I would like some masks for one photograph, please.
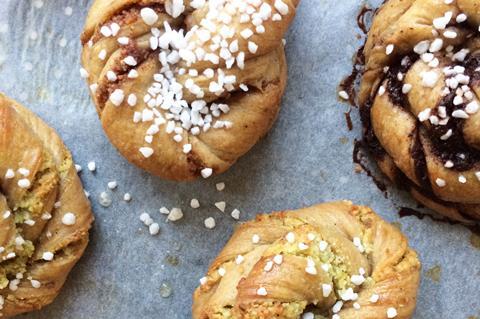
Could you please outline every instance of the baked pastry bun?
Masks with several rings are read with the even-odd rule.
[[[201,176],[205,178],[225,171],[267,133],[277,116],[287,77],[287,67],[282,39],[295,14],[298,0],[219,1],[199,0],[95,0],[88,15],[83,33],[82,74],[87,79],[96,108],[107,136],[123,156],[136,165],[158,176],[173,180],[192,180]]]
[[[413,1],[391,0],[385,2],[376,13],[364,49],[365,67],[359,95],[359,100],[366,140],[381,169],[390,179],[407,188],[419,202],[451,219],[467,223],[480,221],[480,117],[478,95],[480,88],[478,72],[480,65],[480,38],[478,34],[480,19],[479,2],[472,0],[445,1],[441,0],[423,0]]]
[[[0,93],[0,317],[4,318],[39,309],[53,301],[64,283],[69,272],[83,254],[88,242],[88,234],[93,218],[89,202],[86,197],[74,166],[71,155],[56,132],[29,110]]]
[[[212,264],[193,295],[193,319],[243,318],[247,319],[274,318],[290,319],[305,318],[363,319],[410,318],[415,309],[417,289],[419,284],[420,263],[415,252],[409,248],[407,240],[398,229],[385,222],[368,207],[356,206],[346,201],[323,204],[293,211],[285,211],[259,216],[254,220],[241,225]]]

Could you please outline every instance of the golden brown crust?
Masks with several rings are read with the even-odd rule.
[[[83,49],[82,63],[88,74],[88,84],[98,86],[92,96],[106,134],[122,155],[136,165],[160,177],[175,180],[192,180],[198,178],[204,168],[212,168],[214,174],[222,173],[232,165],[267,133],[276,119],[287,78],[287,68],[282,38],[294,16],[298,0],[280,1],[288,6],[288,13],[282,15],[280,21],[265,20],[262,25],[265,30],[262,34],[256,33],[246,40],[239,33],[246,28],[256,29],[251,22],[240,23],[240,12],[231,15],[232,21],[227,24],[218,23],[218,31],[223,24],[236,32],[228,41],[229,46],[234,40],[238,41],[238,49],[233,56],[242,52],[246,55],[244,68],[236,64],[226,67],[226,61],[221,58],[219,64],[199,59],[191,65],[181,60],[174,66],[198,71],[198,76],[175,74],[176,79],[182,86],[190,79],[205,93],[200,99],[210,105],[214,103],[228,104],[229,111],[220,115],[217,120],[233,123],[232,127],[211,129],[196,135],[188,128],[178,133],[181,143],[171,139],[176,133],[167,133],[165,122],[156,126],[161,130],[153,135],[153,141],[147,143],[144,136],[153,123],[149,121],[137,123],[132,122],[135,112],[142,112],[148,107],[143,98],[152,85],[154,76],[163,68],[158,56],[164,49],[151,50],[149,40],[152,27],[157,27],[163,34],[165,21],[175,30],[184,28],[186,32],[198,27],[207,16],[209,1],[201,8],[195,9],[186,4],[185,12],[176,19],[167,14],[163,0],[117,0],[113,1],[96,0],[91,7],[82,36]],[[209,86],[211,82],[218,79],[218,72],[223,72],[227,75],[236,77],[236,83],[229,89],[220,94],[211,93]],[[151,26],[143,22],[140,13],[143,8],[152,8],[158,15],[158,21]],[[100,31],[102,26],[110,26],[115,22],[121,27],[115,37],[103,37]],[[137,78],[128,78],[128,72],[133,69],[121,61],[130,54],[139,62],[132,68],[139,72]],[[118,108],[108,98],[117,88],[123,91],[126,98]],[[189,104],[199,98],[183,86],[183,99]],[[133,107],[127,105],[127,97],[134,93],[138,100]],[[211,39],[199,46],[207,53],[211,51]],[[107,79],[107,71],[115,71],[118,80],[112,82]],[[153,154],[147,157],[138,150],[143,147],[152,148]],[[269,4],[273,14],[277,12],[274,6],[275,0],[262,0],[261,3]],[[258,50],[253,54],[248,48],[248,41],[258,44]],[[156,106],[162,118],[167,118],[170,111]],[[120,37],[129,37],[129,45],[122,45],[116,40]],[[214,69],[215,75],[213,79],[202,74],[207,69]],[[187,144],[191,145],[191,151],[185,154],[183,147]],[[244,93],[239,84],[245,84],[250,90]],[[102,60],[98,55],[103,49],[107,56]],[[192,41],[196,41],[197,34],[192,31]],[[212,38],[220,32],[216,31],[210,34]],[[213,118],[212,126],[218,118]],[[173,1],[166,1],[169,6]]]
[[[344,293],[351,287],[357,296],[346,302],[338,313],[341,318],[364,318],[375,319],[386,318],[388,308],[395,308],[398,314],[395,318],[411,318],[415,307],[420,271],[420,263],[415,252],[409,248],[407,240],[398,229],[385,222],[369,208],[343,201],[323,204],[293,211],[284,211],[267,215],[260,215],[254,220],[241,225],[212,264],[200,287],[195,291],[192,312],[195,319],[220,318],[278,318],[293,319],[300,318],[307,305],[314,306],[314,312],[320,316],[331,316],[333,306],[339,298],[350,299]],[[361,270],[365,271],[364,282],[359,286],[349,280]],[[324,296],[323,284],[332,286],[333,292]],[[379,298],[376,303],[369,300],[375,293]],[[313,260],[315,271],[306,271]],[[265,288],[267,294],[259,293],[259,288]],[[354,301],[360,305],[359,310],[353,307]],[[251,240],[257,236],[258,242]]]
[[[375,157],[382,171],[391,179],[408,187],[419,202],[452,219],[468,223],[480,220],[480,114],[478,110],[478,77],[475,71],[479,55],[479,40],[477,36],[479,15],[475,1],[454,1],[450,5],[441,0],[389,0],[376,12],[364,49],[365,67],[360,89],[359,101],[369,142],[376,150]]]
[[[0,254],[0,316],[8,317],[38,309],[52,302],[59,292],[69,272],[81,256],[88,243],[88,234],[93,218],[90,207],[74,165],[71,155],[56,132],[26,108],[0,94],[0,244],[3,250]],[[75,214],[75,224],[66,226],[61,219],[69,212]],[[25,187],[18,185],[21,179],[27,179],[30,185]],[[48,257],[44,258],[44,253],[53,253],[52,259]],[[15,257],[11,257],[10,253],[16,253]],[[13,172],[14,176],[8,176]]]

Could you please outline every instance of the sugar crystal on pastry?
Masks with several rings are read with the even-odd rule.
[[[244,261],[244,257],[242,255],[238,255],[235,260],[235,262],[238,266],[239,265]]]
[[[31,183],[28,178],[23,178],[19,180],[18,181],[18,186],[21,188],[29,188],[31,184]]]
[[[52,217],[52,215],[48,212],[46,212],[41,215],[41,219],[46,220],[50,220]]]
[[[265,287],[260,287],[259,289],[258,287],[257,294],[257,295],[262,296],[267,296],[268,293]]]
[[[339,300],[340,301],[338,301],[333,305],[332,310],[333,313],[339,313],[343,306],[343,302]]]
[[[7,170],[5,174],[5,178],[7,179],[11,179],[14,178],[15,174],[14,170],[10,168],[8,169]]]
[[[44,252],[42,256],[43,259],[47,261],[52,261],[54,257],[54,254],[51,252]]]
[[[387,309],[387,318],[395,318],[397,315],[397,310],[395,308],[391,307]]]
[[[71,213],[72,212],[68,212],[64,214],[62,218],[62,223],[69,226],[74,225],[76,222],[76,218],[75,214]]]
[[[322,284],[322,291],[323,297],[327,298],[328,297],[329,297],[332,291],[332,285],[330,284]]]

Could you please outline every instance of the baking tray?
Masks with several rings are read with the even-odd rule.
[[[225,174],[211,179],[188,183],[175,183],[161,180],[138,169],[122,158],[106,139],[87,91],[86,85],[79,76],[80,34],[91,0],[0,0],[0,90],[29,107],[59,132],[83,169],[80,174],[86,189],[90,192],[96,219],[91,235],[91,242],[84,256],[72,272],[62,292],[52,305],[22,318],[191,318],[191,294],[212,260],[228,239],[237,223],[226,213],[221,213],[213,204],[219,201],[227,201],[227,213],[237,207],[241,212],[241,220],[253,218],[256,213],[304,206],[327,200],[344,199],[371,206],[386,219],[397,224],[410,239],[410,243],[419,252],[423,264],[421,284],[415,318],[436,318],[465,319],[480,316],[478,297],[480,282],[480,251],[471,244],[478,240],[467,228],[413,216],[399,218],[399,207],[417,208],[408,195],[389,186],[385,196],[365,173],[356,173],[352,157],[354,140],[359,138],[361,130],[357,110],[352,111],[353,130],[348,131],[344,114],[350,107],[339,101],[336,94],[338,84],[351,70],[352,57],[362,41],[356,23],[356,17],[364,3],[354,0],[304,0],[299,7],[297,16],[286,38],[289,67],[289,80],[278,121],[269,134]],[[141,212],[148,212],[161,226],[160,234],[152,237],[139,220]],[[186,217],[179,221],[167,223],[159,211],[161,206],[182,208]],[[99,204],[99,194],[105,191],[114,200],[107,209]],[[202,222],[212,215],[218,224],[214,230],[207,230]],[[202,208],[195,210],[188,207],[191,198],[198,198]],[[96,161],[97,170],[94,175],[85,168],[89,161]],[[108,190],[107,183],[115,179],[119,186],[115,191]],[[121,200],[125,192],[131,192],[133,199],[129,204]],[[219,182],[226,182],[226,189],[219,193],[214,185]],[[370,6],[378,5],[380,1],[371,1]]]

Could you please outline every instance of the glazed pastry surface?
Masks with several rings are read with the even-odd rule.
[[[39,309],[52,302],[59,292],[72,268],[83,254],[88,242],[88,234],[93,218],[90,207],[74,165],[71,155],[55,131],[49,127],[32,112],[0,93],[0,316],[4,318]]]
[[[453,1],[449,4],[442,0],[389,0],[376,13],[364,48],[365,66],[359,97],[362,119],[365,131],[365,139],[382,171],[392,180],[402,187],[407,188],[418,201],[453,220],[470,223],[480,220],[480,117],[478,95],[479,91],[480,41],[478,34],[480,15],[478,1],[468,0]]]
[[[420,263],[415,252],[408,245],[407,240],[398,229],[384,221],[368,207],[356,206],[347,201],[322,204],[298,210],[277,212],[269,215],[260,215],[254,220],[239,226],[225,247],[211,265],[206,276],[201,279],[201,284],[194,293],[193,318],[198,319],[217,318],[244,318],[255,319],[280,318],[289,319],[306,318],[360,318],[364,319],[397,318],[410,318],[415,308],[420,271]]]
[[[271,127],[277,116],[287,77],[287,67],[282,39],[295,14],[298,0],[261,0],[250,3],[234,0],[223,1],[133,0],[96,0],[91,7],[82,36],[84,75],[87,79],[96,108],[106,134],[122,155],[138,166],[160,177],[175,180],[191,180],[224,172],[241,156],[247,152]]]

